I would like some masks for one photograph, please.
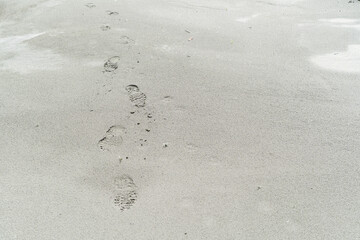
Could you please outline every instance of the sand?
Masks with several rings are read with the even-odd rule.
[[[48,240],[89,239],[305,239],[360,239],[360,177],[359,172],[360,136],[360,2],[344,0],[297,1],[293,0],[209,0],[183,1],[147,0],[95,0],[91,1],[51,0],[0,0],[0,239]]]

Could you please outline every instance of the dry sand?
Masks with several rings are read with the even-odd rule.
[[[344,0],[264,0],[260,1],[244,0],[167,0],[96,0],[92,2],[67,0],[0,0],[0,239],[46,240],[95,239],[313,239],[349,240],[360,239],[360,15],[360,2]]]

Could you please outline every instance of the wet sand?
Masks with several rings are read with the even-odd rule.
[[[0,239],[255,239],[360,239],[360,179],[359,174],[360,132],[360,1],[273,0],[255,1],[216,0],[206,1],[125,0],[81,1],[59,0],[1,0],[0,5],[0,133]]]

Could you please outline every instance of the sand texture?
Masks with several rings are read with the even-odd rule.
[[[140,0],[0,0],[0,240],[153,240],[191,239],[238,240],[360,240],[360,0]]]

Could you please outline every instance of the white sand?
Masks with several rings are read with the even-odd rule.
[[[310,239],[360,239],[360,177],[359,172],[360,146],[360,21],[360,2],[329,0],[314,1],[274,0],[198,0],[194,1],[136,0],[96,0],[92,2],[67,0],[0,0],[0,127],[0,239],[48,240],[93,239]],[[140,89],[126,91],[126,85],[136,84]],[[104,73],[104,63],[112,56],[120,56],[109,62]],[[146,107],[135,107],[143,102],[146,93]]]

